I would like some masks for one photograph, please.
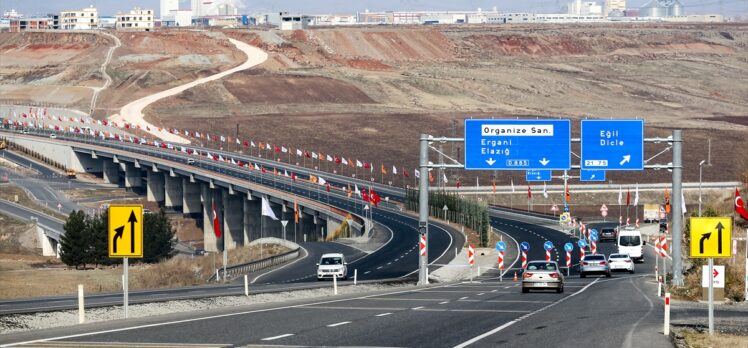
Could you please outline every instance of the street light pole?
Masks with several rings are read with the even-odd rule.
[[[706,162],[706,160],[702,160],[699,164],[699,195],[698,214],[700,218],[702,215],[702,178],[703,166]]]

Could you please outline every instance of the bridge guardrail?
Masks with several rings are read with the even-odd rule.
[[[300,253],[300,248],[296,248],[296,249],[277,255],[263,259],[226,267],[226,274],[231,277],[233,277],[239,274],[245,274],[281,264],[298,257]],[[220,277],[225,278],[225,276],[222,269],[217,273]],[[210,277],[208,282],[212,282],[216,280],[216,274]]]

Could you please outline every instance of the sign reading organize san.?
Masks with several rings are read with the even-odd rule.
[[[581,169],[616,170],[643,170],[644,166],[644,120],[581,120],[581,152],[580,157]]]
[[[465,119],[465,170],[567,170],[571,168],[571,129],[569,120],[531,120],[479,119]]]

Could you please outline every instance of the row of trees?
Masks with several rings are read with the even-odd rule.
[[[487,204],[473,199],[469,199],[462,197],[455,193],[429,191],[429,215],[443,219],[446,215],[447,220],[453,222],[463,225],[477,232],[480,238],[480,246],[484,247],[488,246],[489,240],[489,235],[491,230],[489,213]],[[405,205],[407,209],[414,211],[418,211],[419,202],[418,198],[419,190],[411,189],[406,190],[406,198]],[[442,211],[445,205],[448,209],[446,214]]]
[[[66,265],[86,268],[86,265],[108,265],[122,263],[121,259],[117,258],[113,259],[108,257],[108,213],[105,209],[104,213],[93,215],[87,215],[82,211],[74,211],[68,217],[63,227],[65,232],[61,240],[61,259]],[[148,263],[153,263],[170,258],[175,255],[174,246],[176,242],[174,238],[175,232],[163,209],[156,213],[150,213],[144,214],[143,225],[143,257],[141,261]]]

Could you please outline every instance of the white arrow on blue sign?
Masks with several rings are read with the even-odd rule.
[[[587,170],[583,169],[581,170],[580,171],[580,181],[606,181],[606,172],[603,170]]]
[[[526,252],[530,250],[530,246],[528,242],[522,242],[520,245],[521,250]]]
[[[568,243],[565,243],[564,247],[565,251],[570,252],[573,250],[573,245],[574,244],[566,242]]]
[[[554,247],[553,243],[549,241],[546,241],[544,244],[544,249],[547,250],[552,250]]]
[[[531,181],[551,181],[552,179],[552,171],[550,170],[527,170],[526,173],[526,181],[530,182]]]
[[[509,120],[487,119],[466,119],[465,124],[465,170],[526,170],[531,169],[554,170],[567,170],[571,168],[571,132],[569,120]]]
[[[583,239],[580,239],[577,243],[579,247],[583,249],[584,248],[587,246],[587,242]]]
[[[580,157],[581,169],[620,170],[644,170],[644,120],[581,120],[581,152]]]
[[[504,251],[506,247],[505,243],[502,241],[500,241],[496,243],[496,250],[499,251]]]

